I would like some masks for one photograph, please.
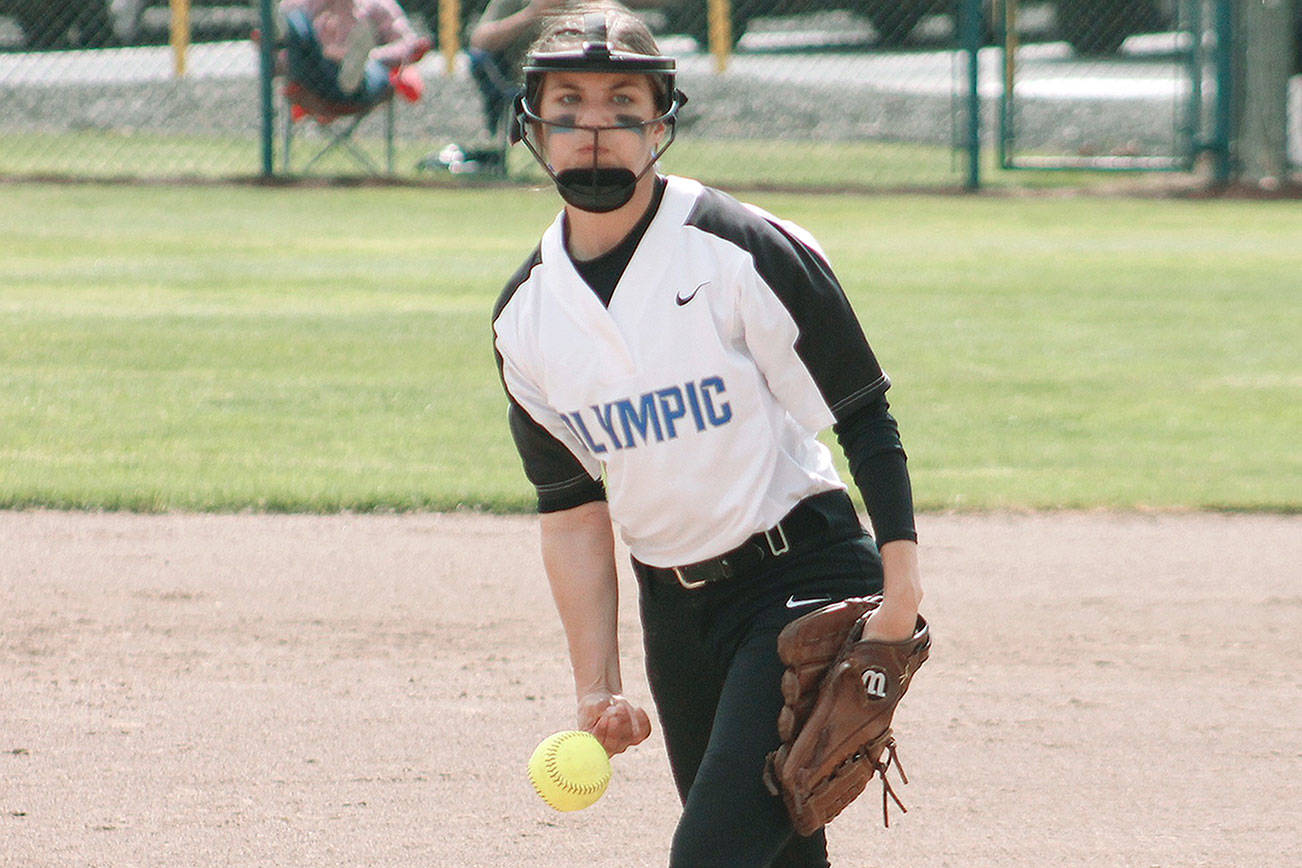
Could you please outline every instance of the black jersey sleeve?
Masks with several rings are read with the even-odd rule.
[[[779,224],[770,224],[785,240],[785,244],[761,245],[755,254],[757,268],[797,324],[800,333],[794,347],[817,385],[833,415],[839,421],[877,400],[889,388],[890,382],[872,351],[859,321],[831,267],[823,257]]]
[[[536,488],[538,512],[543,513],[562,511],[593,501],[606,500],[604,485],[600,479],[593,479],[569,449],[529,416],[525,410],[512,400],[508,413],[510,431],[523,463],[526,476]]]
[[[509,428],[527,477],[537,490],[537,509],[541,513],[562,511],[589,502],[606,499],[605,490],[601,480],[593,477],[570,449],[530,415],[511,392],[505,373],[505,361],[495,345],[494,352],[500,378],[509,401],[508,418]],[[510,279],[494,307],[493,316],[494,325],[514,293],[528,278],[541,259],[540,250],[536,249]]]
[[[781,221],[766,218],[721,192],[706,188],[688,223],[738,245],[751,255],[755,271],[783,305],[798,331],[794,348],[836,421],[844,420],[861,407],[871,404],[889,388],[890,382],[874,354],[847,296],[824,256]]]

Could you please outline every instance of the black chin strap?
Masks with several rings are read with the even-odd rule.
[[[563,200],[571,206],[594,213],[606,213],[621,208],[633,198],[638,183],[655,165],[675,139],[675,126],[672,112],[650,121],[610,127],[578,127],[564,121],[558,122],[539,121],[542,125],[564,130],[569,134],[591,133],[593,161],[591,166],[555,171],[526,133],[520,138],[555,184]],[[645,165],[637,172],[625,167],[602,167],[598,163],[600,133],[637,130],[644,131],[647,125],[667,121],[668,128],[665,140],[650,156]]]
[[[675,88],[667,97],[668,104],[662,113],[650,120],[640,121],[633,117],[619,117],[615,125],[600,127],[578,126],[573,115],[552,120],[542,118],[532,107],[524,89],[516,94],[509,133],[511,144],[523,143],[554,183],[566,204],[598,214],[613,211],[628,203],[634,195],[637,183],[654,167],[676,138],[678,112],[687,101],[687,96]],[[667,129],[664,140],[638,172],[622,167],[602,167],[598,165],[599,137],[600,133],[635,132],[644,135],[647,128],[656,124],[664,124]],[[540,129],[549,129],[556,133],[575,134],[586,132],[592,135],[593,164],[589,167],[567,169],[556,172],[541,151],[542,143],[535,144],[534,137]]]
[[[564,201],[579,209],[595,213],[604,213],[616,210],[629,202],[635,193],[637,183],[640,177],[627,168],[607,168],[593,167],[589,168],[563,170],[554,176],[557,188]]]
[[[599,142],[602,128],[591,129],[593,162],[589,167],[567,169],[551,174],[562,198],[570,205],[594,213],[605,213],[616,210],[629,202],[635,193],[637,183],[654,161],[654,156],[639,174],[625,167],[603,167],[598,164]],[[573,134],[579,134],[576,128]]]

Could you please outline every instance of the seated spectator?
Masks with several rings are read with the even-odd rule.
[[[387,97],[395,84],[404,85],[397,73],[403,66],[416,62],[431,49],[431,40],[418,36],[396,0],[282,0],[280,8],[284,28],[283,35],[285,71],[290,79],[322,99],[333,103],[371,105]]]
[[[522,79],[521,66],[523,59],[539,32],[544,18],[558,10],[567,0],[491,0],[469,33],[467,40],[471,72],[481,92],[486,128],[493,137],[497,136],[504,118]]]
[[[521,64],[548,17],[564,12],[566,6],[579,0],[489,0],[487,7],[465,34],[470,71],[480,91],[485,128],[493,142],[485,147],[463,146],[453,143],[422,160],[418,167],[445,169],[455,174],[484,172],[499,173],[503,170],[505,155],[504,137],[507,114],[523,81]],[[673,0],[628,0],[627,5],[634,8],[656,8],[669,4]]]
[[[465,146],[453,143],[427,156],[418,163],[418,168],[444,170],[454,174],[501,173],[505,170],[506,149],[504,139],[507,110],[511,107],[522,80],[521,68],[524,57],[541,30],[544,18],[560,9],[568,0],[489,0],[487,7],[467,33],[466,40],[470,70],[480,92],[485,130],[493,141],[487,145]]]

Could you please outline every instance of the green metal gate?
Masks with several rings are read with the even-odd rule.
[[[993,11],[995,37],[998,42],[1002,81],[999,111],[998,158],[1004,169],[1143,171],[1190,171],[1203,151],[1223,158],[1228,126],[1231,0],[1062,0],[1056,3],[1037,3],[1032,0],[1001,0]],[[1066,38],[1048,42],[1034,42],[1035,29],[1047,15],[1054,17],[1054,31]],[[1218,176],[1223,159],[1216,160]]]

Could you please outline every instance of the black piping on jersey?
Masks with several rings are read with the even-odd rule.
[[[605,488],[601,480],[592,478],[575,455],[536,420],[515,399],[506,383],[503,369],[504,361],[494,342],[494,353],[500,377],[509,401],[508,416],[509,427],[527,477],[536,489],[539,513],[563,511],[589,502],[606,500]],[[518,288],[526,282],[532,272],[542,262],[540,245],[510,279],[494,307],[492,319],[494,324]]]
[[[846,295],[823,257],[774,221],[767,220],[725,194],[706,187],[684,223],[736,245],[752,257],[757,272],[787,310],[799,330],[795,348],[836,420],[841,421],[885,392],[891,384],[871,350]]]
[[[542,263],[541,243],[531,253],[508,281],[494,306],[491,319],[494,324],[515,293],[529,278],[534,269]],[[499,372],[502,366],[502,361],[499,355],[498,360]]]
[[[546,483],[536,486],[537,491],[544,494],[557,494],[589,484],[593,481],[585,471],[573,478],[556,483]]]

